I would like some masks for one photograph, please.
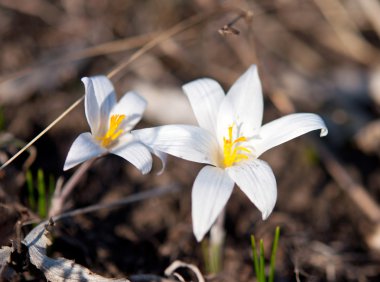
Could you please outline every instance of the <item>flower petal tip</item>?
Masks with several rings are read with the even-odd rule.
[[[269,215],[272,213],[268,211],[264,211],[263,213],[262,211],[262,220],[266,220],[269,216]]]
[[[327,135],[328,133],[328,129],[325,127],[321,129],[320,133],[320,137],[323,137]]]
[[[194,92],[201,92],[205,90],[217,90],[221,87],[219,83],[215,80],[210,78],[204,77],[206,78],[200,78],[193,81],[187,83],[182,86],[183,91],[187,94],[191,94],[190,95]]]
[[[90,79],[89,77],[82,77],[81,80],[85,85]]]
[[[251,64],[253,65],[250,65],[246,72],[250,72],[253,73],[257,72],[257,65],[255,64]]]
[[[205,233],[197,232],[194,230],[194,235],[197,241],[197,242],[201,242],[203,239],[205,235]]]
[[[147,164],[146,167],[145,167],[140,170],[142,174],[142,175],[146,175],[151,171],[152,167],[152,162],[149,163],[151,164]]]
[[[151,172],[152,168],[152,160],[149,161],[142,166],[144,167],[138,167],[139,164],[133,163],[130,161],[134,161],[130,159],[129,161],[140,171],[142,175],[146,175]]]
[[[90,87],[91,79],[90,77],[82,77],[81,80],[84,86],[86,91],[88,91],[88,87]]]
[[[161,171],[159,171],[155,174],[158,176],[162,175],[165,170],[165,168],[163,165],[161,169],[159,170]]]
[[[146,175],[151,171],[149,170],[147,171],[140,171],[142,175]]]
[[[72,166],[68,165],[65,161],[65,163],[63,167],[63,171],[65,171],[69,170]]]

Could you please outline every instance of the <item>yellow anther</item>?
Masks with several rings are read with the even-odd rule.
[[[98,140],[101,141],[101,145],[104,147],[107,147],[120,136],[123,132],[123,130],[118,128],[120,125],[125,118],[127,116],[123,115],[117,115],[119,114],[115,115],[112,115],[110,119],[110,123],[108,131],[101,137],[98,137]]]
[[[237,146],[236,147],[237,143],[243,142],[247,140],[246,137],[242,136],[235,139],[233,139],[233,128],[234,124],[228,127],[228,138],[227,140],[224,136],[223,141],[224,141],[223,152],[224,157],[223,162],[224,166],[227,167],[231,166],[236,163],[240,161],[248,159],[247,153],[251,153],[251,150],[250,150],[245,147],[241,146]]]

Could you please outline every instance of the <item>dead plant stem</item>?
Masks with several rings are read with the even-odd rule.
[[[113,78],[119,73],[125,69],[125,68],[144,54],[169,38],[195,25],[200,23],[206,19],[210,18],[215,12],[207,14],[198,14],[187,19],[181,22],[169,29],[159,35],[155,38],[150,41],[138,50],[130,57],[123,61],[107,74],[107,78]],[[84,95],[76,101],[57,118],[52,122],[40,133],[27,144],[19,151],[0,167],[0,170],[4,169],[7,166],[12,162],[20,155],[31,146],[69,113],[81,102],[84,100]]]
[[[78,105],[84,98],[84,96],[83,96],[77,100],[67,109],[59,116],[52,122],[40,133],[27,144],[21,149],[13,156],[0,167],[0,170],[4,169],[7,166],[12,162],[25,151],[30,147],[40,138],[46,133],[60,121]]]
[[[61,213],[64,207],[64,204],[67,200],[69,196],[83,176],[92,165],[97,159],[98,158],[93,158],[83,163],[76,171],[63,187],[62,186],[61,192],[52,199],[52,203],[51,208],[49,212],[49,217],[52,217],[56,215]]]
[[[102,209],[112,209],[121,207],[121,206],[144,200],[155,197],[161,196],[172,192],[176,192],[180,190],[180,186],[173,184],[166,187],[160,187],[144,192],[133,194],[114,202],[109,203],[97,204],[88,206],[83,208],[79,208],[74,210],[62,213],[52,217],[50,219],[53,223],[60,220],[84,214],[98,211]],[[22,223],[23,228],[25,225],[40,223],[41,221],[34,220],[30,220]]]
[[[110,209],[117,208],[121,206],[129,204],[147,199],[154,197],[161,196],[166,194],[170,192],[174,192],[180,189],[177,185],[174,184],[164,188],[158,188],[144,192],[134,194],[116,201],[109,203],[97,204],[77,209],[67,212],[63,213],[52,218],[53,222],[78,215],[97,211],[103,209]]]
[[[221,271],[222,267],[223,257],[222,259],[223,253],[223,249],[225,238],[225,231],[224,227],[225,215],[225,209],[223,209],[221,213],[220,213],[210,231],[209,257],[210,272],[215,274]]]

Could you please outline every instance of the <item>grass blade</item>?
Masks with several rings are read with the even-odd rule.
[[[47,214],[46,197],[46,192],[44,180],[44,174],[42,169],[39,169],[37,173],[37,178],[38,198],[38,213],[41,218],[45,218]]]
[[[260,277],[259,281],[261,282],[265,282],[265,263],[264,252],[264,248],[263,239],[261,239],[260,242],[260,261],[259,265],[260,273]]]
[[[256,275],[257,280],[260,281],[260,276],[259,263],[258,259],[256,246],[255,239],[254,235],[251,235],[251,243],[253,259],[254,267]]]
[[[271,256],[270,263],[269,282],[273,282],[274,280],[275,267],[275,263],[278,246],[279,239],[280,235],[280,228],[281,227],[277,226],[275,232],[274,242],[273,243]]]

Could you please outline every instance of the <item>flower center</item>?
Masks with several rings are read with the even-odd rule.
[[[118,128],[123,120],[124,120],[126,116],[125,115],[121,115],[115,114],[117,115],[112,115],[110,119],[110,125],[108,131],[101,137],[96,138],[101,142],[102,147],[107,147],[120,136],[123,132],[123,130]]]
[[[234,124],[228,127],[228,138],[223,138],[224,143],[223,150],[224,159],[223,162],[225,167],[229,167],[238,162],[244,160],[248,159],[247,153],[251,153],[251,150],[250,150],[243,146],[239,146],[238,142],[242,142],[246,141],[246,137],[242,136],[237,138],[238,139],[233,139],[233,128]]]

